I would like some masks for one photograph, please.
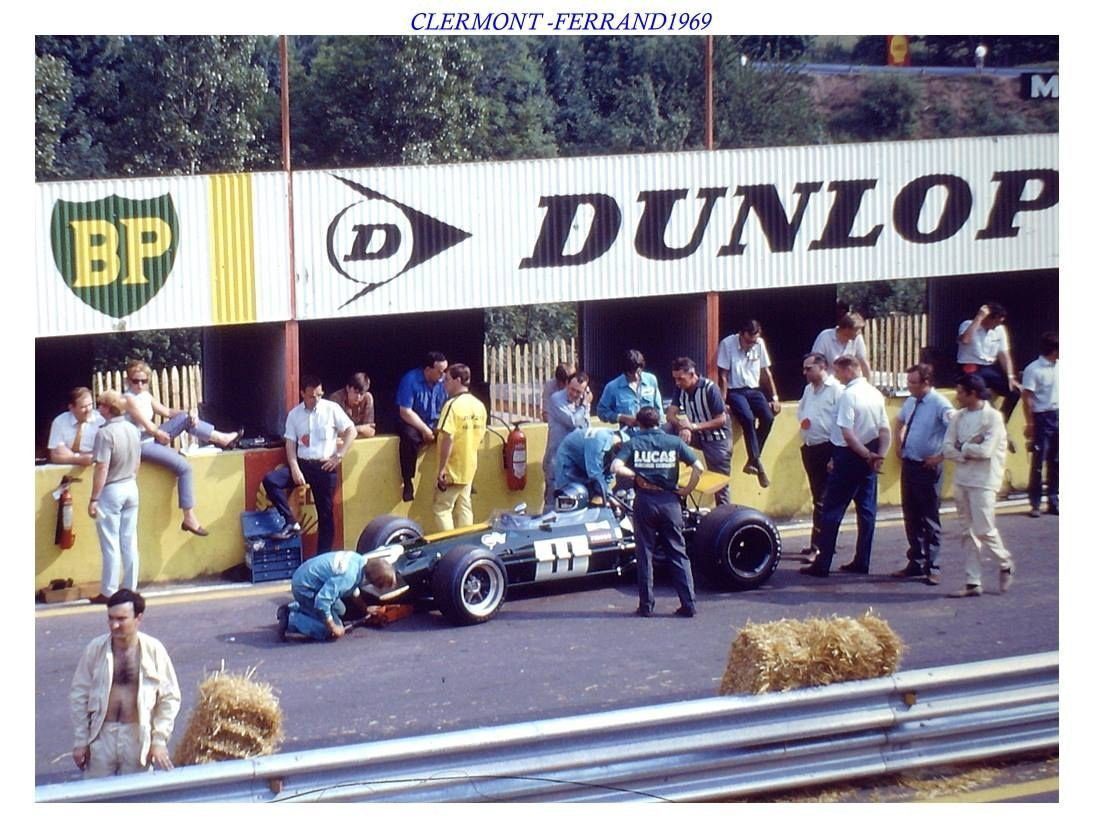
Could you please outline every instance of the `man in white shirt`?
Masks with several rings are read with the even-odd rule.
[[[848,506],[853,499],[856,507],[857,537],[855,555],[852,561],[840,566],[840,571],[867,574],[869,570],[877,501],[877,478],[890,444],[890,428],[883,395],[862,377],[858,359],[844,356],[834,361],[835,375],[845,388],[838,402],[835,426],[831,438],[834,448],[832,459],[833,466],[827,483],[822,506],[817,560],[799,569],[802,574],[821,577],[828,577],[835,550],[839,528]]]
[[[865,322],[859,314],[849,312],[842,315],[834,328],[825,329],[817,335],[811,351],[825,356],[830,367],[838,357],[848,356],[858,358],[863,375],[868,382],[872,380],[871,370],[867,356],[865,343],[862,337]]]
[[[290,538],[300,532],[300,524],[296,522],[287,497],[288,490],[296,486],[309,485],[313,494],[318,522],[317,554],[331,552],[334,538],[333,499],[340,464],[357,433],[354,423],[339,405],[323,398],[323,387],[318,376],[304,374],[301,378],[301,402],[288,413],[285,425],[286,464],[268,473],[262,481],[268,497],[286,522],[280,538]]]
[[[761,486],[767,488],[770,482],[760,458],[775,418],[781,409],[776,387],[770,368],[770,360],[762,334],[762,327],[757,320],[747,320],[737,334],[727,336],[719,344],[716,363],[719,369],[719,383],[726,395],[725,400],[732,414],[742,429],[748,459],[742,471],[756,475]],[[770,402],[766,394],[762,388],[766,388],[770,395]]]
[[[988,401],[990,394],[982,379],[976,375],[965,375],[958,379],[956,386],[956,399],[960,408],[951,420],[946,433],[943,448],[943,457],[954,462],[953,483],[954,498],[962,529],[961,540],[966,552],[966,585],[948,597],[978,597],[981,593],[981,577],[980,564],[984,553],[999,564],[999,591],[1004,594],[1012,584],[1014,573],[1014,562],[995,525],[996,494],[1002,482],[1007,451],[1006,432],[1000,412],[994,409]]]
[[[1014,372],[1013,362],[1010,353],[1009,338],[1005,323],[1007,316],[1006,310],[1000,303],[990,302],[981,306],[973,319],[963,321],[958,330],[957,362],[963,373],[979,375],[988,388],[1003,398],[1001,409],[1005,426],[1009,419],[1020,398],[1020,388]],[[1008,442],[1008,446],[1013,450],[1013,446]]]
[[[71,391],[68,404],[68,410],[56,417],[52,422],[47,445],[50,462],[56,464],[88,466],[92,463],[92,453],[97,432],[106,422],[95,408],[91,391],[86,387],[77,387]]]
[[[828,363],[824,355],[819,353],[809,353],[803,360],[803,374],[807,382],[798,405],[798,417],[801,440],[801,455],[812,498],[812,527],[809,546],[802,550],[803,555],[813,557],[817,552],[820,533],[820,518],[825,489],[828,478],[828,466],[834,450],[831,438],[835,425],[838,400],[844,389],[843,385],[829,372]]]
[[[1043,477],[1047,479],[1048,514],[1058,515],[1059,467],[1059,442],[1058,335],[1052,331],[1042,335],[1040,357],[1025,368],[1022,379],[1022,398],[1026,423],[1024,432],[1031,452],[1031,461],[1028,491],[1031,517],[1039,517],[1042,494],[1044,490]]]

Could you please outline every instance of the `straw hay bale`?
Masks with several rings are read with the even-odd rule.
[[[254,670],[250,669],[240,675],[224,671],[223,667],[209,676],[198,687],[198,702],[190,717],[187,729],[174,755],[174,762],[179,765],[189,765],[272,754],[282,739],[282,718],[279,703],[271,686],[254,680]]]
[[[726,669],[719,688],[719,695],[739,693],[756,694],[886,676],[896,671],[903,649],[902,641],[884,620],[869,612],[858,618],[833,616],[827,619],[783,620],[759,624],[749,623],[741,630],[731,646]]]

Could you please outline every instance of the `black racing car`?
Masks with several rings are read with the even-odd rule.
[[[463,529],[426,536],[414,520],[384,514],[367,524],[355,547],[359,553],[383,556],[393,564],[398,579],[395,588],[381,592],[367,585],[363,592],[382,602],[429,601],[453,623],[464,625],[485,622],[499,612],[509,588],[530,587],[567,578],[601,575],[620,576],[634,565],[635,538],[628,505],[614,497],[605,505],[590,505],[580,491],[561,495],[556,510],[537,515],[525,515],[522,507],[493,514],[488,522]],[[692,564],[706,581],[722,589],[750,590],[763,585],[774,572],[782,552],[779,532],[766,515],[749,507],[728,505],[705,510],[694,503],[684,509],[684,534]]]

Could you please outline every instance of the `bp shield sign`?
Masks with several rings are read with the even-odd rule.
[[[130,199],[113,195],[94,202],[56,201],[51,218],[51,243],[54,262],[70,290],[89,306],[112,318],[123,318],[141,309],[160,291],[172,269],[176,255],[178,239],[178,219],[170,193],[151,199]]]

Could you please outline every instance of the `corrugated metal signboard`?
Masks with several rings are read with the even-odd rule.
[[[37,185],[36,239],[37,336],[46,336],[215,325],[286,319],[290,316],[287,202],[287,175],[280,173],[46,183]]]
[[[297,316],[301,319],[790,286],[1058,267],[1058,135],[1023,136],[739,150],[440,166],[298,172],[294,174]]]

